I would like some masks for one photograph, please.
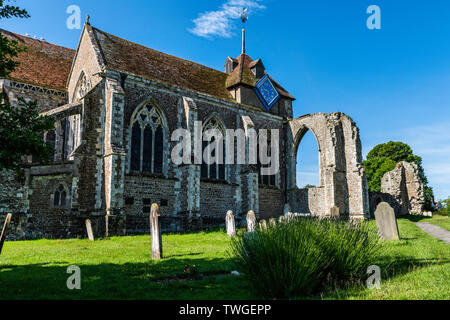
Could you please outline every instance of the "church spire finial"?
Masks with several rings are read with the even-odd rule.
[[[86,24],[90,24],[90,16],[89,13],[86,17]]]
[[[243,13],[242,11],[241,17],[240,17],[243,24],[242,33],[242,54],[245,54],[245,23],[247,22],[248,18],[248,10],[247,8],[243,8]]]

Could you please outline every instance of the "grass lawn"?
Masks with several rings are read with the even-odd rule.
[[[85,240],[45,240],[21,242],[6,242],[0,260],[0,299],[217,299],[221,300],[234,299],[255,299],[244,277],[230,276],[233,269],[232,261],[227,252],[230,241],[223,231],[179,235],[163,235],[163,247],[165,259],[155,262],[151,260],[150,236],[138,236],[114,238],[92,242]],[[402,241],[385,243],[386,249],[379,262],[382,272],[382,290],[368,290],[364,286],[337,290],[330,290],[313,299],[450,299],[450,245],[429,236],[407,219],[399,219],[399,225]],[[77,265],[81,268],[82,290],[67,290],[66,281],[69,276],[66,271],[69,265]],[[205,277],[201,280],[190,280],[182,279],[184,266],[188,264],[195,265]]]
[[[432,224],[434,224],[443,228],[450,231],[450,216],[444,216],[436,215],[431,219],[422,221],[424,222],[428,222]]]

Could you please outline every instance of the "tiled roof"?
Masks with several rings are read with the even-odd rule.
[[[104,60],[106,68],[111,70],[128,72],[144,78],[163,82],[183,88],[196,91],[227,100],[232,100],[232,96],[228,91],[225,85],[227,74],[196,63],[166,54],[120,38],[93,27],[91,27]]]
[[[21,63],[14,72],[10,74],[9,79],[46,88],[65,91],[67,79],[69,75],[73,59],[75,54],[74,50],[55,45],[44,41],[37,40],[1,29],[2,35],[17,41],[21,47],[27,47],[27,52],[22,52],[14,60]]]
[[[254,87],[258,80],[251,71],[249,66],[253,61],[249,56],[245,54],[241,54],[237,59],[238,63],[237,67],[233,71],[227,78],[226,83],[226,87],[229,88],[239,84],[242,84]]]
[[[231,74],[229,74],[226,83],[226,87],[229,88],[241,84],[246,85],[251,87],[255,87],[259,80],[250,69],[261,61],[261,58],[254,61],[246,54],[242,54],[236,59],[231,58],[236,61],[238,64]],[[296,100],[293,96],[277,82],[273,78],[269,76],[272,82],[275,86],[280,95],[292,100]]]

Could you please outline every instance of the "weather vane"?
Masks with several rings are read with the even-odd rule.
[[[247,8],[243,8],[243,12],[242,12],[240,17],[243,24],[245,25],[246,21],[247,23],[248,17],[248,10]]]
[[[243,24],[242,35],[242,54],[245,54],[245,23],[247,22],[248,18],[248,9],[244,7],[242,13],[240,17]]]

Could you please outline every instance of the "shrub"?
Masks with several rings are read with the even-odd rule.
[[[440,203],[442,207],[437,211],[437,214],[445,216],[450,216],[450,197],[449,199],[438,202]]]
[[[235,261],[237,268],[245,274],[256,294],[266,298],[284,298],[308,295],[324,288],[330,279],[341,284],[359,280],[365,274],[367,267],[374,263],[380,246],[377,235],[364,223],[358,224],[346,221],[311,218],[295,218],[287,222],[270,225],[265,229],[258,228],[255,232],[241,235],[232,240],[231,252],[236,257]]]

